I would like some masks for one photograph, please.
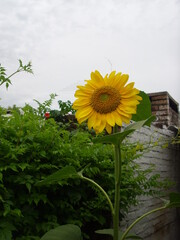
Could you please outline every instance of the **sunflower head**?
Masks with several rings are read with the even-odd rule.
[[[101,132],[106,129],[109,134],[112,132],[112,128],[116,124],[121,127],[123,122],[127,124],[131,121],[132,115],[136,113],[137,106],[142,98],[138,95],[140,91],[135,88],[133,83],[126,84],[128,80],[129,76],[126,74],[117,73],[114,71],[104,77],[97,71],[91,73],[91,80],[85,80],[86,84],[83,86],[77,86],[78,89],[76,90],[75,95],[76,99],[73,104],[73,108],[78,111],[76,111],[76,117],[79,123],[81,123],[88,120],[88,129],[94,128],[97,134]]]

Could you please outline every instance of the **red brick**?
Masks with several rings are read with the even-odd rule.
[[[152,101],[151,104],[154,105],[164,105],[168,103],[167,100],[160,100],[158,101]]]
[[[152,115],[155,115],[156,117],[156,111],[152,111]]]
[[[169,113],[165,110],[166,111],[157,111],[156,115],[159,116],[160,115],[161,116],[165,115],[166,117],[168,114]]]
[[[169,119],[169,117],[167,116],[158,116],[158,119],[161,121],[168,121]]]
[[[168,109],[168,105],[160,105],[159,108],[159,110],[167,110]]]
[[[161,100],[167,99],[167,95],[160,95],[156,96],[153,96],[151,97],[152,101],[156,100],[160,100],[163,99]]]
[[[152,111],[156,111],[159,110],[159,106],[157,105],[154,106],[154,105],[151,107]]]

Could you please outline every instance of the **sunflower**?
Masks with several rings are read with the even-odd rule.
[[[89,129],[93,128],[97,134],[101,132],[105,129],[109,134],[112,132],[112,128],[116,124],[121,127],[123,122],[129,125],[132,115],[136,113],[137,106],[142,99],[139,95],[139,90],[135,88],[133,82],[126,85],[129,77],[127,74],[116,73],[115,71],[111,72],[108,76],[108,74],[103,78],[101,74],[97,70],[91,73],[91,80],[85,80],[86,84],[83,86],[77,86],[78,90],[76,90],[75,95],[76,99],[73,104],[73,109],[77,110],[76,113],[76,118],[80,124],[88,119],[88,127]]]

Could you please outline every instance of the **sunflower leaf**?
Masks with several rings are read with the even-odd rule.
[[[100,234],[106,235],[110,235],[113,236],[113,229],[103,229],[99,230],[96,230],[95,233]]]
[[[63,183],[65,179],[66,180],[70,178],[80,178],[80,175],[76,171],[74,167],[70,166],[66,166],[61,169],[50,175],[46,178],[41,181],[35,184],[39,186],[42,185],[57,183]]]
[[[145,92],[141,91],[140,90],[139,96],[143,97],[142,98],[142,100],[141,100],[139,105],[137,106],[137,110],[136,114],[132,115],[132,120],[137,122],[138,121],[144,120],[148,118],[152,115],[151,110],[151,103],[149,97]]]
[[[135,129],[131,129],[126,131],[116,133],[109,135],[104,136],[102,137],[98,137],[94,139],[93,140],[94,143],[111,143],[116,145],[117,144],[121,143],[125,138],[127,136],[134,131],[135,131]]]
[[[49,231],[44,235],[43,236],[40,240],[70,240],[68,239],[75,240],[82,240],[81,231],[79,227],[75,225],[71,224],[65,224],[67,225],[63,225]]]
[[[176,207],[180,207],[180,193],[172,192],[171,194],[170,192],[169,199],[168,203],[167,203],[164,205],[168,208]]]
[[[133,123],[127,126],[124,131],[131,130],[129,129],[137,130],[144,126],[144,125],[148,125],[148,126],[157,118],[155,116],[151,115],[150,117],[144,120],[143,120],[136,122]]]
[[[116,145],[122,142],[125,138],[126,137],[134,131],[139,129],[145,125],[149,125],[153,120],[154,122],[155,116],[150,116],[149,118],[138,122],[133,123],[126,127],[124,131],[123,132],[113,133],[115,134],[107,135],[102,137],[98,137],[94,139],[93,140],[94,143],[111,143],[115,145]]]

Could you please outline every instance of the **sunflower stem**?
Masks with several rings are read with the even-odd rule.
[[[135,225],[144,218],[149,215],[157,211],[159,211],[167,208],[165,207],[167,206],[162,206],[164,207],[160,207],[152,210],[144,214],[135,220],[126,230],[122,236],[121,240],[124,240],[129,232],[134,226]]]
[[[114,232],[113,236],[113,240],[118,240],[119,234],[119,220],[120,196],[120,189],[121,171],[121,154],[120,143],[119,143],[115,145],[115,194],[114,211],[113,226]],[[118,132],[118,127],[117,124],[114,128],[114,132]]]
[[[83,176],[81,174],[81,177],[82,179],[87,181],[93,184],[94,185],[103,193],[107,200],[110,207],[112,216],[114,216],[114,210],[113,205],[108,195],[102,187],[97,183],[91,179]]]

